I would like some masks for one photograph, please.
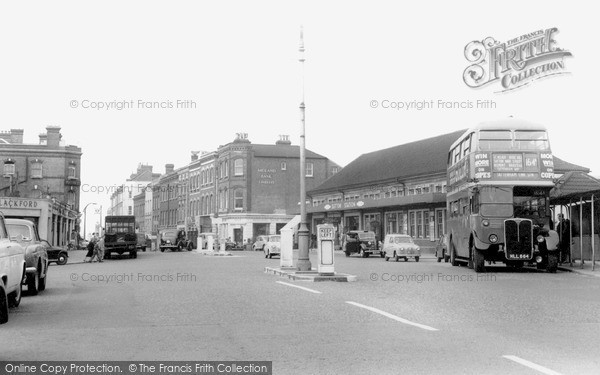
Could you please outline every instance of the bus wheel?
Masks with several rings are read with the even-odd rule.
[[[482,251],[473,246],[472,245],[471,254],[472,254],[471,258],[472,258],[471,262],[472,266],[476,273],[480,273],[485,272],[485,262],[484,255]]]
[[[547,267],[548,268],[546,268],[549,273],[555,273],[558,267],[558,256],[555,254],[549,254],[548,256]]]
[[[457,261],[456,254],[452,240],[451,239],[449,245],[450,261],[453,267],[454,266],[459,266],[459,262]]]

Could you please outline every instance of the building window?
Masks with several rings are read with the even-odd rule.
[[[243,209],[243,192],[240,188],[239,190],[236,190],[234,194],[234,207],[236,210],[240,210]]]
[[[32,161],[31,170],[31,178],[42,178],[42,162],[36,159],[33,163]]]
[[[242,176],[244,175],[243,170],[243,159],[236,159],[234,162],[234,176]]]
[[[339,167],[332,167],[332,175],[338,173],[339,171]]]
[[[224,166],[224,177],[228,177],[228,161],[225,161]]]
[[[77,178],[76,173],[76,169],[74,165],[69,165],[68,168],[67,173],[67,177],[70,179],[75,179]]]
[[[132,206],[128,206],[128,215],[132,215]]]
[[[10,175],[14,175],[15,173],[15,166],[14,162],[10,161],[4,163],[4,173],[3,173],[5,176]]]
[[[287,170],[287,163],[285,162],[281,162],[281,170],[283,171]]]
[[[313,163],[306,163],[306,172],[305,176],[308,177],[313,177]]]

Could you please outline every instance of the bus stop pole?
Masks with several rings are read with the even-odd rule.
[[[592,258],[592,271],[596,270],[595,269],[595,227],[594,206],[594,196],[592,193],[591,200],[591,230]]]
[[[581,195],[580,199],[579,210],[579,225],[580,251],[581,263],[580,268],[583,268],[584,263],[583,256],[583,236],[582,227],[583,221],[582,223],[583,217],[583,198]]]
[[[572,221],[572,201],[570,198],[569,205],[569,239],[570,237],[569,246],[569,259],[570,265],[572,268],[573,264],[573,253],[571,244],[573,240]]]

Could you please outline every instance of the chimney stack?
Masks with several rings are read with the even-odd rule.
[[[58,148],[60,144],[60,141],[62,136],[60,132],[61,128],[60,126],[48,126],[47,128],[46,126],[47,146],[50,148]]]
[[[174,164],[166,164],[165,167],[165,174],[169,174],[173,172],[174,170]]]
[[[291,141],[289,139],[289,135],[281,135],[280,134],[279,139],[276,143],[276,145],[291,145]]]
[[[15,144],[21,144],[23,143],[23,139],[24,131],[23,129],[10,129],[11,137],[10,143]]]

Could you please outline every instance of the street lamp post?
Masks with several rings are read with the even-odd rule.
[[[88,207],[89,206],[93,204],[94,205],[96,205],[96,203],[92,202],[86,205],[83,210],[84,214],[84,223],[83,238],[85,241],[86,237],[86,221],[87,213],[86,211]]]
[[[303,30],[301,26],[299,50],[299,59],[302,69],[302,100],[300,105],[301,121],[301,128],[300,161],[300,202],[301,216],[300,227],[298,231],[298,248],[299,252],[297,266],[299,271],[311,271],[311,263],[309,257],[309,230],[307,225],[306,210],[306,188],[305,181],[306,175],[305,140],[305,114],[304,91],[304,51]]]

